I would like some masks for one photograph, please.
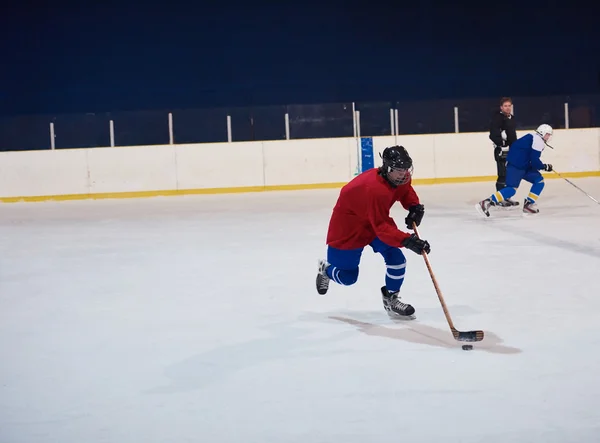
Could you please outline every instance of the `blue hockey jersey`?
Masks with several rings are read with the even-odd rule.
[[[545,147],[544,139],[537,133],[535,134],[528,134],[519,138],[510,145],[509,151],[506,159],[508,164],[523,170],[531,169],[538,170],[544,169],[544,164],[540,158],[541,154]]]

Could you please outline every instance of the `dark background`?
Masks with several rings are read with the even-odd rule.
[[[564,102],[570,103],[571,127],[600,126],[600,26],[597,19],[600,7],[592,3],[492,1],[455,3],[426,0],[415,2],[237,2],[153,3],[16,2],[5,6],[0,21],[2,65],[0,72],[0,150],[49,149],[49,122],[55,123],[57,149],[109,145],[108,120],[114,120],[117,145],[168,143],[167,114],[173,112],[175,143],[226,141],[226,115],[232,115],[233,140],[284,139],[284,113],[289,112],[292,138],[352,136],[352,102],[361,112],[361,135],[390,134],[389,108],[399,109],[400,133],[450,132],[454,130],[453,108],[458,105],[461,131],[486,131],[491,111],[497,107],[500,95],[513,96],[519,129],[528,128],[546,122],[564,128]]]

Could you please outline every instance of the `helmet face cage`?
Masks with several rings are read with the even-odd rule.
[[[411,180],[413,172],[413,165],[408,168],[396,168],[389,165],[386,169],[386,176],[389,181],[396,186],[402,185],[407,183]]]

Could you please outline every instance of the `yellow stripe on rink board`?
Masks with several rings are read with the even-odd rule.
[[[208,188],[173,190],[139,191],[129,192],[120,192],[81,194],[50,195],[34,196],[12,197],[0,197],[0,201],[8,203],[20,202],[61,201],[91,199],[112,199],[135,198],[142,198],[166,196],[201,195],[243,193],[273,191],[296,190],[310,190],[319,189],[340,188],[348,182],[339,182],[337,183],[303,184],[293,185],[261,186],[219,188]]]
[[[176,190],[162,190],[127,192],[94,193],[86,194],[42,195],[10,197],[0,197],[0,202],[8,203],[23,202],[62,201],[92,199],[109,199],[142,198],[168,196],[223,194],[276,191],[299,190],[331,189],[343,187],[348,182],[337,182],[334,183],[300,184],[286,185],[235,187],[190,189]],[[450,177],[419,179],[413,179],[413,185],[455,184],[466,183],[496,181],[497,176],[473,176],[471,177]],[[562,177],[571,178],[600,177],[600,171],[561,173]],[[560,179],[557,174],[551,172],[543,174],[545,179]]]

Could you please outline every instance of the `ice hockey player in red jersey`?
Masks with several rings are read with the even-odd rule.
[[[328,291],[330,279],[343,286],[353,285],[358,279],[360,260],[364,247],[369,245],[375,253],[381,254],[386,265],[385,286],[381,287],[383,306],[390,316],[413,319],[415,310],[411,305],[400,302],[399,292],[405,276],[406,259],[401,249],[403,247],[411,250],[418,254],[431,252],[429,243],[413,234],[401,231],[390,215],[390,209],[397,201],[409,212],[404,221],[408,229],[412,229],[412,222],[419,226],[424,215],[424,209],[412,185],[413,162],[404,146],[386,147],[382,155],[383,166],[365,171],[353,179],[341,189],[340,194],[331,216],[326,242],[328,246],[326,260],[320,260],[316,283],[318,293],[324,295]]]

